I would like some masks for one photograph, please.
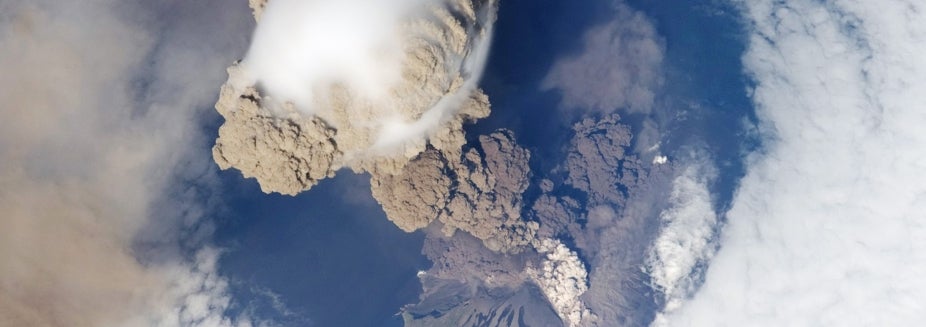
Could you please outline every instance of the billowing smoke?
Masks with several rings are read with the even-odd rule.
[[[593,315],[579,297],[588,290],[587,271],[575,251],[571,250],[560,241],[552,239],[541,239],[537,245],[537,250],[545,256],[541,266],[537,268],[530,268],[526,271],[541,288],[545,295],[566,325],[572,327],[590,324]]]
[[[465,142],[461,124],[489,115],[488,99],[475,88],[484,65],[496,9],[496,1],[428,0],[410,0],[397,3],[371,0],[325,1],[276,0],[268,3],[251,2],[262,14],[252,45],[245,60],[229,69],[229,79],[216,106],[226,120],[214,149],[215,159],[222,168],[236,167],[247,177],[256,177],[264,191],[294,194],[311,188],[318,180],[333,176],[336,171],[346,167],[375,174],[395,174],[411,159],[430,146],[439,150],[457,150]]]
[[[494,251],[517,253],[531,243],[538,227],[536,222],[528,222],[521,219],[522,195],[529,185],[529,152],[517,145],[512,132],[501,130],[479,138],[479,146],[468,146],[462,151],[438,151],[430,149],[416,158],[396,175],[374,176],[371,182],[373,196],[381,203],[388,217],[402,229],[410,232],[425,227],[435,220],[442,222],[444,234],[449,237],[459,229],[483,240],[486,247]]]

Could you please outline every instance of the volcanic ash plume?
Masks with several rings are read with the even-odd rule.
[[[545,255],[542,265],[539,269],[529,268],[527,272],[541,288],[549,301],[567,326],[573,327],[591,323],[595,318],[584,303],[580,300],[580,296],[588,290],[587,279],[587,271],[576,253],[559,241],[554,239],[539,239],[536,249]]]
[[[414,160],[396,175],[374,175],[371,185],[373,195],[382,205],[390,220],[402,229],[409,232],[426,226],[436,219],[443,223],[443,233],[450,238],[458,228],[480,239],[489,250],[515,254],[531,244],[538,227],[537,223],[523,220],[520,213],[522,206],[522,194],[529,185],[529,152],[517,145],[512,132],[503,130],[479,137],[479,147],[468,146],[461,151],[441,151],[429,149]]]
[[[225,119],[212,153],[221,169],[236,168],[246,177],[256,177],[263,191],[293,195],[309,189],[322,179],[332,177],[341,167],[384,177],[399,174],[410,160],[426,150],[458,152],[464,143],[463,123],[486,117],[490,112],[488,98],[475,87],[483,68],[496,9],[496,0],[407,0],[397,1],[357,0],[328,1],[318,0],[250,0],[259,23],[248,55],[243,61],[229,68],[229,80],[222,88],[216,108]],[[409,225],[419,227],[421,222]]]

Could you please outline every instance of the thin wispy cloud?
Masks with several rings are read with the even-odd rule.
[[[555,89],[562,93],[561,108],[606,112],[621,110],[647,113],[652,110],[657,92],[663,81],[663,59],[665,51],[662,38],[658,34],[651,20],[644,14],[618,1],[615,5],[614,18],[605,23],[590,29],[583,36],[583,48],[579,53],[559,59],[543,81],[542,88],[548,90]]]

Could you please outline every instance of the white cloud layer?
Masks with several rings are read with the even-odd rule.
[[[752,21],[748,50],[743,59],[747,70],[757,82],[753,97],[761,122],[760,128],[768,148],[750,158],[748,171],[734,200],[722,238],[721,248],[711,263],[699,293],[668,318],[672,325],[693,326],[913,326],[926,321],[926,207],[926,111],[924,105],[926,90],[926,8],[921,1],[798,0],[790,1],[755,0],[742,2],[745,17]]]
[[[692,294],[698,285],[699,277],[696,271],[699,264],[704,264],[714,254],[714,245],[711,241],[714,236],[718,219],[708,186],[716,176],[715,170],[704,163],[696,163],[682,170],[681,174],[674,179],[668,207],[660,213],[661,229],[649,252],[646,262],[646,266],[654,285],[664,296],[664,312],[669,313],[678,308],[680,304]]]
[[[221,81],[227,43],[224,38],[189,34],[227,18],[220,15],[190,23],[188,14],[211,14],[210,7],[172,2],[155,5],[132,5],[106,1],[0,1],[0,137],[0,326],[216,326],[249,325],[248,318],[236,319],[223,316],[230,303],[226,282],[216,272],[217,252],[203,248],[196,257],[183,259],[176,241],[179,230],[196,226],[207,206],[192,202],[174,185],[178,177],[192,178],[213,171],[207,158],[197,159],[191,153],[208,149],[198,131],[200,116],[213,99],[213,90]],[[153,258],[139,258],[133,244],[141,236],[166,243],[145,249],[152,252]],[[146,20],[160,10],[170,11],[173,20],[168,28]],[[247,18],[244,3],[240,15]],[[236,10],[217,11],[232,14]]]

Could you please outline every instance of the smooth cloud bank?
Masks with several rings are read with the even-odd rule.
[[[206,6],[170,5],[124,5],[112,1],[64,2],[39,0],[24,2],[0,1],[0,92],[0,162],[4,163],[0,175],[0,326],[250,326],[251,319],[224,315],[232,303],[226,280],[217,273],[216,261],[220,253],[207,247],[205,237],[195,236],[183,241],[196,245],[191,254],[179,249],[180,235],[202,235],[192,230],[204,226],[202,215],[212,207],[200,204],[204,199],[185,191],[190,185],[177,186],[179,182],[207,183],[214,170],[209,162],[192,154],[206,150],[206,139],[195,131],[221,75],[201,74],[202,70],[220,72],[228,59],[223,55],[235,41],[207,36],[202,29],[233,28],[243,31],[248,26],[231,24],[220,15],[204,21],[192,14],[212,15],[220,0]],[[171,22],[150,22],[141,17],[172,10],[192,15],[173,15]]]
[[[926,88],[926,67],[921,63],[926,54],[926,9],[920,1],[770,1],[743,1],[744,14],[752,23],[748,50],[743,59],[747,70],[757,83],[753,95],[768,148],[750,158],[749,168],[728,214],[728,224],[722,233],[722,246],[708,269],[705,282],[696,295],[667,317],[670,325],[695,326],[763,326],[806,325],[839,326],[876,325],[892,326],[917,325],[926,319],[926,280],[926,223],[923,216],[926,211],[926,140],[923,92]]]

